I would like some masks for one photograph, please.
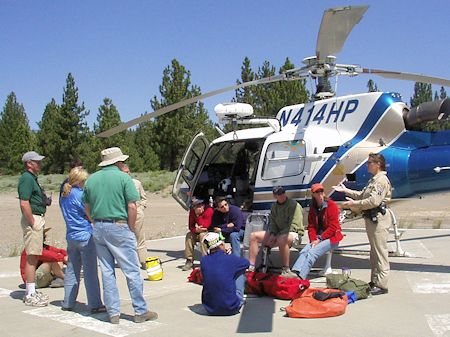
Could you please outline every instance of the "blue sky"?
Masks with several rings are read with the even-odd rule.
[[[300,66],[302,58],[314,55],[318,30],[324,9],[347,5],[369,4],[370,8],[351,34],[337,59],[338,63],[353,63],[372,68],[410,72],[450,78],[450,26],[448,18],[450,0],[427,0],[330,1],[206,0],[148,0],[134,1],[102,0],[53,1],[47,0],[2,0],[0,4],[0,41],[2,48],[0,55],[0,104],[2,110],[9,92],[13,91],[24,106],[32,128],[36,129],[46,105],[53,97],[60,105],[67,75],[71,71],[79,89],[79,99],[91,113],[87,121],[92,124],[105,97],[112,98],[124,122],[152,109],[149,100],[159,93],[163,69],[175,58],[191,72],[191,80],[205,92],[233,84],[240,76],[240,67],[245,56],[249,57],[255,70],[266,59],[278,68],[288,56],[296,66]],[[383,91],[400,91],[405,102],[409,102],[414,83],[379,78],[371,77]],[[342,95],[367,91],[368,76],[362,75],[356,78],[339,78],[338,94]],[[206,99],[205,104],[212,118],[214,105],[228,101],[234,96],[234,92]]]

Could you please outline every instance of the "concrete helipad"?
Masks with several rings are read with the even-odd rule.
[[[181,336],[212,336],[217,337],[234,335],[253,336],[430,336],[450,336],[450,230],[409,230],[403,235],[402,248],[413,257],[391,258],[391,274],[388,294],[363,300],[349,305],[344,316],[322,319],[293,319],[285,317],[280,309],[290,302],[266,297],[249,297],[240,314],[230,317],[210,317],[205,314],[201,305],[201,286],[185,282],[189,273],[179,270],[183,263],[184,237],[147,241],[149,255],[159,256],[164,263],[164,280],[155,282],[145,281],[144,292],[151,310],[157,311],[160,317],[157,321],[140,324],[133,323],[133,312],[125,280],[121,272],[117,271],[120,290],[122,315],[119,326],[109,324],[106,314],[90,315],[86,308],[84,286],[80,288],[79,305],[75,312],[60,311],[60,302],[63,297],[63,289],[43,289],[51,298],[51,305],[41,308],[26,307],[21,300],[25,291],[20,287],[19,257],[0,259],[0,312],[1,336]],[[334,255],[332,264],[336,273],[344,266],[351,268],[353,277],[368,280],[369,275],[367,255]],[[340,248],[360,250],[368,249],[365,233],[352,232],[347,235]],[[312,280],[312,286],[324,286],[324,278],[317,277]],[[297,252],[292,251],[291,260],[297,256]],[[275,251],[273,260],[278,260]]]

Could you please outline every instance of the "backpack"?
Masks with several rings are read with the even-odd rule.
[[[299,294],[297,298],[293,299],[287,307],[280,309],[285,311],[287,316],[293,318],[319,318],[339,316],[345,313],[348,302],[347,295],[342,295],[324,300],[319,300],[314,298],[314,293],[317,292],[332,294],[330,293],[341,293],[341,291],[335,289],[321,288],[308,288]]]
[[[291,300],[297,296],[302,291],[310,286],[309,280],[304,280],[293,278],[286,278],[279,275],[256,272],[247,272],[246,275],[247,279],[246,288],[246,293],[249,294],[264,295],[286,300]]]
[[[328,288],[339,289],[345,291],[352,291],[355,293],[357,300],[365,299],[369,296],[370,292],[370,285],[366,282],[356,279],[347,277],[346,275],[336,274],[327,274],[326,277],[326,283]]]
[[[199,267],[195,267],[190,274],[187,279],[188,279],[188,282],[190,282],[202,285],[203,283],[203,277],[201,271]]]
[[[146,266],[147,270],[148,280],[153,281],[155,281],[162,280],[163,276],[163,272],[162,265],[160,258],[155,256],[153,256],[146,259]]]

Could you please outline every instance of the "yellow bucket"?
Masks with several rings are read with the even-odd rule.
[[[158,281],[163,279],[163,270],[161,261],[159,257],[154,256],[146,259],[146,266],[147,270],[148,280],[153,281]]]

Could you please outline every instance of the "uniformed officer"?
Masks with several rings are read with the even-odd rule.
[[[383,208],[391,197],[391,184],[386,173],[386,167],[384,155],[374,153],[370,153],[368,157],[368,170],[373,176],[369,181],[366,187],[361,191],[355,191],[347,188],[342,184],[333,187],[336,191],[345,193],[349,197],[342,207],[362,212],[371,249],[370,250],[371,280],[370,282],[372,295],[388,294],[388,280],[389,268],[387,239],[391,222],[390,217]]]

